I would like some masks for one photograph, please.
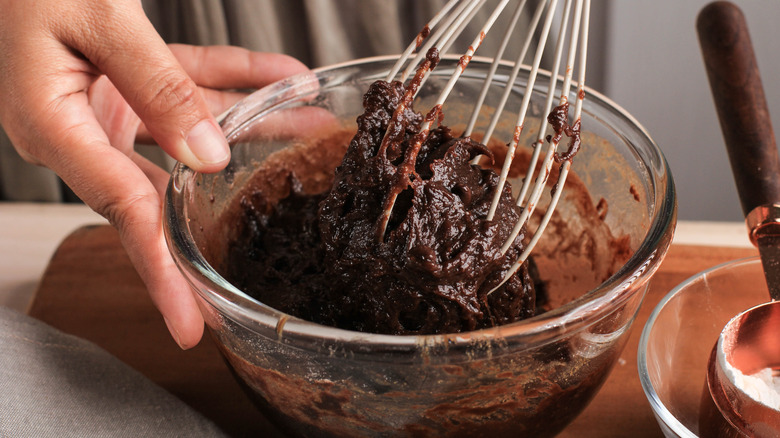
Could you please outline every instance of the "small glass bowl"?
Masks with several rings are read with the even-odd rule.
[[[222,173],[204,175],[178,164],[174,169],[165,200],[165,233],[172,256],[194,289],[210,332],[237,376],[266,415],[290,434],[308,436],[426,436],[555,435],[581,412],[599,388],[621,352],[650,279],[670,246],[676,218],[676,201],[672,179],[662,153],[639,124],[617,105],[595,92],[588,90],[583,111],[583,148],[573,162],[578,179],[570,177],[556,212],[564,219],[564,229],[549,228],[533,254],[543,278],[549,280],[554,310],[517,323],[473,332],[425,336],[396,336],[354,332],[319,325],[286,315],[248,296],[220,275],[227,245],[235,236],[236,224],[228,214],[250,179],[256,185],[259,171],[266,178],[259,183],[273,199],[276,190],[289,191],[289,171],[297,171],[305,192],[316,193],[326,189],[344,149],[334,152],[321,140],[342,128],[354,133],[356,116],[362,112],[362,96],[370,83],[385,76],[396,59],[390,57],[365,59],[318,70],[311,74],[294,77],[253,93],[226,113],[220,122],[233,152],[231,163]],[[474,57],[444,106],[445,123],[451,127],[465,124],[491,62]],[[420,90],[416,109],[425,113],[459,62],[458,58],[444,58]],[[514,85],[507,117],[500,122],[493,138],[512,139],[515,115],[523,94],[528,70],[522,70]],[[513,67],[502,64],[493,80],[487,102],[499,100]],[[527,125],[543,120],[545,90],[539,85],[532,98]],[[620,237],[627,250],[621,257],[609,243],[590,234],[597,228]],[[517,170],[511,174],[516,189],[521,176]],[[521,145],[530,145],[534,139],[523,137]],[[590,198],[575,191],[585,186]],[[294,163],[285,157],[306,157]],[[489,122],[480,118],[478,129]]]
[[[641,384],[665,437],[700,437],[700,417],[706,418],[708,406],[703,403],[706,387],[707,363],[713,348],[726,324],[736,315],[756,305],[769,301],[769,296],[760,259],[755,257],[727,262],[697,274],[683,282],[669,293],[655,308],[643,330],[638,351],[638,365]]]

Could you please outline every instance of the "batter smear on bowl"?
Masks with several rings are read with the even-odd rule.
[[[357,118],[358,128],[336,173],[332,188],[323,195],[305,195],[292,174],[290,195],[273,205],[259,192],[249,193],[240,200],[245,214],[242,235],[231,247],[231,258],[252,258],[253,263],[228,263],[228,279],[263,303],[300,318],[345,329],[388,334],[425,334],[462,332],[514,322],[534,315],[545,299],[543,289],[534,285],[527,262],[502,284],[524,247],[525,230],[519,234],[504,255],[500,250],[521,214],[508,184],[503,187],[499,206],[492,221],[485,220],[499,180],[494,170],[470,164],[476,156],[493,157],[489,148],[470,138],[458,137],[442,123],[443,115],[439,106],[424,115],[413,110],[410,99],[423,76],[419,75],[406,86],[398,82],[376,81],[363,96],[364,113]],[[429,132],[419,131],[425,119],[437,122]],[[434,51],[427,58],[432,65],[438,61]]]

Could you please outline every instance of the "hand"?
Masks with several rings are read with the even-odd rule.
[[[301,63],[283,55],[261,54],[233,47],[166,46],[145,16],[138,0],[38,0],[34,1],[0,0],[0,117],[0,122],[24,160],[53,169],[86,204],[108,219],[118,230],[123,244],[176,342],[184,349],[196,345],[203,333],[203,320],[190,289],[170,257],[162,233],[161,200],[169,175],[133,151],[135,139],[153,139],[171,156],[198,171],[213,172],[223,168],[229,160],[229,148],[211,113],[224,110],[242,96],[238,93],[217,91],[221,89],[257,88],[305,69]]]

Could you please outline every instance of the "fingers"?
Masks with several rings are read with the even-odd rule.
[[[18,150],[27,160],[47,166],[59,174],[82,200],[108,219],[118,229],[125,248],[177,342],[185,349],[196,344],[203,334],[203,320],[190,289],[169,255],[163,235],[161,197],[168,175],[132,151],[133,136],[140,123],[167,153],[197,171],[208,172],[220,170],[230,160],[227,143],[211,112],[205,96],[213,93],[197,87],[190,75],[209,88],[257,88],[306,68],[290,58],[276,55],[262,55],[235,48],[173,48],[182,59],[183,66],[157,34],[143,13],[140,0],[42,0],[34,2],[14,2],[0,0],[3,12],[0,17],[0,87],[0,118]],[[209,99],[213,105],[225,107],[235,102],[240,95],[227,93]]]
[[[212,46],[204,47],[173,44],[169,47],[187,73],[199,86],[215,89],[261,88],[267,85],[295,74],[302,73],[309,71],[305,65],[296,59],[282,54],[253,52],[243,48],[228,46]]]
[[[242,48],[230,46],[197,46],[170,44],[170,49],[179,61],[185,71],[201,89],[201,93],[211,113],[220,114],[245,97],[248,93],[228,90],[245,89],[257,89],[293,75],[310,72],[306,66],[294,58],[281,54],[253,52]],[[138,131],[138,142],[151,142],[151,136],[143,124]]]
[[[164,170],[160,167],[137,152],[134,152],[128,156],[136,166],[143,172],[158,194],[161,199],[164,197],[170,177],[170,173]]]
[[[167,153],[196,170],[207,172],[219,170],[226,165],[229,159],[228,146],[197,86],[184,70],[144,15],[139,2],[90,2],[89,7],[77,12],[86,16],[77,21],[78,25],[59,30],[58,36],[66,45],[79,51],[102,72],[105,73],[143,123],[150,134]],[[89,27],[86,32],[83,28],[85,24]]]
[[[57,140],[57,144],[49,146],[53,152],[48,164],[74,191],[86,203],[109,220],[119,231],[121,240],[132,262],[145,284],[154,303],[161,313],[173,337],[182,348],[188,348],[197,344],[203,333],[203,320],[189,286],[179,272],[168,251],[163,234],[160,191],[163,187],[156,187],[143,171],[154,173],[152,165],[139,157],[132,160],[109,144],[104,132],[96,120],[81,117],[88,109],[85,97],[78,95],[67,97],[61,106],[61,111],[40,126],[50,132],[63,133]],[[160,175],[151,178],[159,185],[163,185]]]
[[[344,127],[344,121],[338,119],[330,112],[324,108],[303,106],[274,111],[252,124],[242,136],[243,141],[255,141],[260,142],[283,141],[291,143],[306,143],[326,137],[326,133],[334,132]]]
[[[177,79],[186,76],[165,46],[155,46],[154,31],[147,25],[138,1],[41,0],[33,2],[13,2],[0,0],[0,101],[0,120],[20,154],[28,160],[51,168],[92,208],[107,218],[118,230],[128,254],[178,343],[185,348],[195,345],[203,334],[203,320],[189,286],[176,268],[167,250],[162,232],[160,191],[164,180],[160,170],[128,151],[137,122],[127,108],[107,94],[90,102],[90,94],[100,94],[111,87],[96,83],[101,62],[111,67],[113,75],[124,80],[122,92],[132,97],[136,109],[146,107],[145,117],[160,116],[160,126],[169,126],[170,132],[157,128],[155,135],[163,135],[170,147],[182,139],[202,120],[214,122],[200,96],[183,91],[189,84],[176,88],[174,95],[188,97],[177,101],[181,109],[166,94],[159,77]],[[128,61],[135,55],[125,52],[121,39],[129,40],[127,47],[149,45],[152,52],[138,64]],[[165,102],[158,107],[152,104],[155,93]],[[103,37],[114,32],[111,44]],[[142,89],[138,94],[131,93],[136,86]],[[113,144],[122,145],[122,150],[116,149]],[[186,116],[191,109],[195,117]],[[149,87],[138,85],[138,79]]]
[[[239,92],[223,91],[212,89],[201,89],[202,94],[207,103],[209,109],[212,114],[221,114],[243,98],[247,96],[247,93]],[[154,140],[146,129],[145,125],[141,124],[136,131],[136,141],[143,144],[153,144]]]

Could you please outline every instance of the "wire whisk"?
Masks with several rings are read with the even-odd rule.
[[[486,76],[485,81],[464,132],[463,137],[472,136],[494,76],[504,57],[508,45],[513,39],[520,38],[521,43],[505,88],[481,139],[482,144],[488,144],[504,111],[519,72],[523,67],[530,68],[522,100],[516,118],[514,129],[499,176],[499,180],[486,220],[493,219],[526,123],[526,118],[543,59],[549,64],[549,80],[543,114],[549,114],[540,121],[526,175],[515,202],[523,211],[501,249],[503,256],[531,218],[547,185],[555,162],[560,164],[557,180],[553,186],[549,205],[524,249],[501,283],[489,292],[496,290],[519,269],[529,256],[544,232],[558,203],[574,157],[580,146],[579,138],[585,81],[590,0],[564,0],[562,5],[556,0],[500,0],[489,12],[488,17],[461,56],[457,65],[424,121],[420,130],[422,138],[431,130],[447,98],[498,19],[511,5],[516,5],[495,53],[491,56],[494,60]],[[387,81],[396,80],[411,84],[399,108],[410,105],[417,91],[437,62],[431,55],[432,49],[442,55],[450,51],[468,25],[489,2],[485,0],[450,0],[426,25],[416,38],[406,49],[386,77]],[[383,236],[396,201],[397,193],[388,197],[380,225],[380,238]],[[569,115],[571,87],[576,87],[573,116]],[[566,150],[558,150],[564,136],[570,138]],[[549,54],[548,43],[554,44],[551,60]]]

